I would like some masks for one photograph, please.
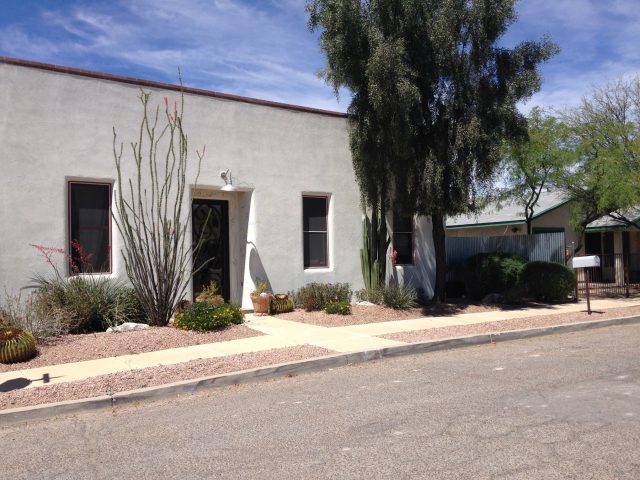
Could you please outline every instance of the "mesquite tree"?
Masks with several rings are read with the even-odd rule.
[[[528,116],[528,138],[507,142],[503,146],[503,159],[502,170],[508,186],[502,191],[502,196],[515,202],[524,209],[524,214],[527,227],[527,234],[532,234],[532,223],[539,199],[544,190],[553,186],[560,173],[572,165],[572,155],[569,143],[569,130],[563,123],[548,113],[535,106]]]
[[[321,29],[320,45],[328,60],[323,77],[337,90],[344,86],[353,94],[349,109],[351,146],[354,168],[364,200],[370,206],[385,208],[395,203],[395,210],[410,214],[430,215],[432,219],[436,266],[435,300],[445,299],[446,262],[444,217],[472,210],[476,193],[490,185],[500,160],[499,146],[505,137],[525,135],[526,122],[515,105],[539,89],[541,81],[537,66],[556,51],[557,47],[546,38],[539,42],[523,42],[512,48],[499,45],[499,40],[516,18],[513,0],[307,0],[310,30]]]
[[[604,215],[627,227],[640,228],[640,187],[640,75],[630,79],[622,79],[594,89],[591,93],[583,98],[579,106],[566,112],[563,119],[570,128],[573,151],[573,163],[568,165],[557,180],[558,186],[573,199],[573,224],[581,234],[590,223]]]
[[[184,297],[191,278],[193,252],[201,247],[201,239],[195,239],[195,246],[191,244],[190,225],[190,210],[183,211],[189,161],[188,142],[183,127],[183,97],[171,105],[166,97],[164,112],[158,106],[150,109],[150,93],[141,91],[139,98],[143,108],[143,115],[137,140],[130,143],[129,155],[135,171],[131,177],[123,180],[123,143],[117,144],[117,131],[113,128],[113,149],[117,174],[116,208],[113,217],[123,240],[122,252],[128,276],[152,325],[166,325],[175,311],[177,303]],[[204,153],[204,147],[202,152],[196,151],[196,165],[195,182],[197,182]]]

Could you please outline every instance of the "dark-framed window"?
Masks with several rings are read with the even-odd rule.
[[[328,216],[329,196],[317,196],[303,195],[303,233],[304,255],[304,268],[320,268],[329,266],[328,251]]]
[[[413,216],[404,214],[401,212],[394,212],[393,219],[393,249],[397,252],[396,263],[398,265],[413,265]]]
[[[108,183],[68,181],[68,211],[69,241],[68,250],[70,257],[70,273],[111,273],[111,205],[112,185]]]

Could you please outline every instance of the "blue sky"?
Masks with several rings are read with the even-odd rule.
[[[177,68],[181,67],[185,85],[243,95],[333,110],[345,110],[350,100],[345,91],[338,102],[333,92],[316,74],[325,63],[315,36],[306,29],[305,0],[140,0],[74,1],[0,0],[3,11],[0,21],[0,56],[9,56],[173,83],[177,81]],[[547,32],[561,46],[562,52],[543,67],[544,81],[542,91],[521,107],[526,111],[533,105],[558,108],[575,105],[593,87],[621,77],[630,77],[640,71],[640,0],[520,0],[517,5],[520,18],[504,38],[504,44],[512,45],[521,40],[538,39]]]

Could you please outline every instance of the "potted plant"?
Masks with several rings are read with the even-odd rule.
[[[253,306],[254,314],[261,315],[265,315],[269,314],[270,306],[272,298],[272,295],[267,282],[262,281],[257,283],[254,291],[252,291],[250,295],[252,302]]]

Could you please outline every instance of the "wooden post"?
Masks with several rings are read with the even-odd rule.
[[[591,315],[590,301],[589,280],[589,273],[588,268],[584,268],[585,277],[586,281],[586,295],[587,303],[588,315]]]

